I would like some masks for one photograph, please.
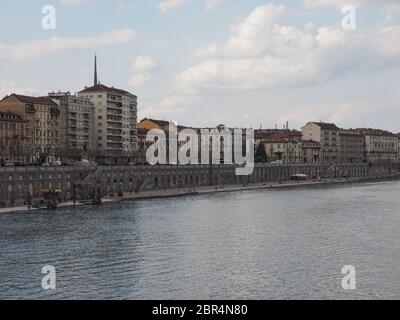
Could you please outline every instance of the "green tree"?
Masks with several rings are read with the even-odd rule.
[[[262,143],[260,143],[257,147],[255,155],[255,162],[258,163],[263,163],[267,162],[267,153],[266,155],[265,145]]]

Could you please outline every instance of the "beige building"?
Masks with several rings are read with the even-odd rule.
[[[81,156],[86,152],[94,153],[96,151],[97,143],[95,133],[95,108],[93,103],[89,99],[72,95],[68,92],[49,93],[49,97],[60,106],[62,126],[62,136],[65,155],[77,156]],[[73,155],[70,154],[72,151]]]
[[[178,134],[186,129],[190,129],[195,131],[195,137],[191,136],[190,139],[198,139],[199,145],[199,149],[201,141],[199,137],[200,129],[187,127],[188,126],[177,125],[171,121],[144,118],[138,125],[138,129],[139,149],[140,153],[145,154],[147,150],[153,143],[153,142],[146,141],[147,133],[151,130],[157,129],[163,131],[165,134],[166,140],[165,142],[168,155],[169,157],[171,143],[175,143],[178,137],[170,137],[169,132],[170,128]],[[177,152],[186,141],[177,141]],[[199,152],[196,149],[195,152]]]
[[[400,133],[398,133],[397,136],[398,140],[397,155],[397,162],[400,163]]]
[[[358,132],[354,130],[346,130],[342,129],[339,133],[339,162],[344,163],[364,163],[364,136]]]
[[[15,161],[19,158],[24,154],[24,150],[28,147],[30,142],[26,137],[26,121],[23,120],[22,116],[15,113],[9,112],[4,112],[0,111],[0,157],[2,166],[7,161]]]
[[[382,130],[376,129],[355,129],[364,136],[364,159],[369,163],[396,163],[398,160],[398,148],[399,144],[398,140],[398,136],[390,132]]]
[[[339,137],[340,129],[336,125],[331,123],[315,122],[310,122],[302,128],[303,140],[312,140],[321,143],[321,163],[336,163],[340,161],[340,135]]]
[[[95,110],[95,121],[94,130],[97,137],[96,146],[98,150],[109,155],[117,155],[124,154],[131,155],[137,151],[137,97],[129,92],[100,84],[97,84],[78,93],[78,96],[88,99],[94,104]]]
[[[27,122],[26,129],[26,137],[30,142],[30,146],[27,151],[28,154],[39,156],[57,156],[62,145],[60,110],[57,104],[47,97],[34,97],[12,94],[3,99],[0,103],[0,110],[16,113],[21,115],[22,119]]]
[[[321,161],[321,145],[319,142],[311,140],[303,140],[302,143],[303,163],[309,164],[313,164],[320,163]]]
[[[272,135],[260,141],[264,144],[268,162],[295,163],[300,163],[303,161],[302,152],[302,136],[301,132],[295,131],[287,131]]]

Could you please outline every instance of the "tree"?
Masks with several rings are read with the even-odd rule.
[[[262,143],[260,143],[257,147],[255,155],[255,162],[258,163],[263,163],[267,162],[267,153],[266,155],[265,145]]]

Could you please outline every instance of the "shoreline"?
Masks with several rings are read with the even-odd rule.
[[[172,198],[176,198],[189,196],[243,191],[262,190],[269,189],[273,190],[305,188],[309,187],[328,186],[361,183],[385,181],[399,180],[400,176],[396,176],[369,178],[342,178],[317,180],[276,182],[257,184],[253,184],[244,186],[238,185],[216,186],[202,186],[194,188],[165,189],[149,191],[143,191],[138,194],[130,194],[115,198],[105,198],[102,200],[102,204],[134,201],[142,201],[155,199]],[[29,208],[26,206],[18,207],[0,208],[0,215],[3,214],[40,211],[43,210],[48,210],[43,208]],[[81,202],[77,201],[75,204],[71,201],[58,204],[58,209],[69,207],[76,207],[88,205],[93,205],[87,202]]]

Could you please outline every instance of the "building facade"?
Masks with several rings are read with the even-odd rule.
[[[341,129],[339,133],[339,161],[342,163],[360,163],[364,162],[364,136],[360,133],[354,130],[345,130]]]
[[[384,130],[374,129],[356,129],[357,132],[361,133],[364,137],[364,158],[366,162],[371,163],[394,163],[398,162],[398,136],[390,132]]]
[[[303,139],[302,144],[303,163],[308,164],[313,164],[320,163],[321,161],[321,145],[319,142],[311,140],[304,140]]]
[[[330,164],[339,162],[340,156],[340,135],[339,137],[340,129],[336,125],[331,123],[315,122],[308,122],[302,129],[303,136],[303,140],[312,140],[320,143],[321,147],[321,162]]]
[[[0,103],[0,111],[12,112],[20,115],[26,123],[26,138],[29,146],[24,152],[32,157],[31,161],[42,161],[46,158],[56,158],[59,154],[62,144],[62,127],[60,110],[57,104],[47,97],[35,97],[13,94],[4,98]]]
[[[300,131],[285,129],[281,130],[277,129],[261,129],[259,130],[255,130],[255,144],[257,148],[260,143],[264,144],[266,152],[268,162],[295,163],[300,163],[303,161],[302,154],[302,134]]]
[[[75,156],[80,157],[86,153],[93,154],[96,152],[97,143],[95,133],[95,108],[93,103],[89,99],[72,95],[68,92],[51,92],[48,97],[58,104],[60,108],[62,125],[63,155],[66,156]]]
[[[97,150],[110,155],[121,155],[119,154],[129,155],[134,154],[137,150],[137,97],[129,92],[100,84],[97,84],[78,93],[78,96],[88,99],[94,104],[95,110],[95,121],[94,130],[97,137],[96,146]]]
[[[26,121],[23,120],[22,116],[11,112],[0,112],[0,157],[1,165],[5,164],[9,161],[17,161],[19,157],[23,154],[23,150],[29,146],[29,142],[26,136]]]
[[[397,163],[400,163],[400,133],[399,133],[396,135],[398,140],[397,155]]]

